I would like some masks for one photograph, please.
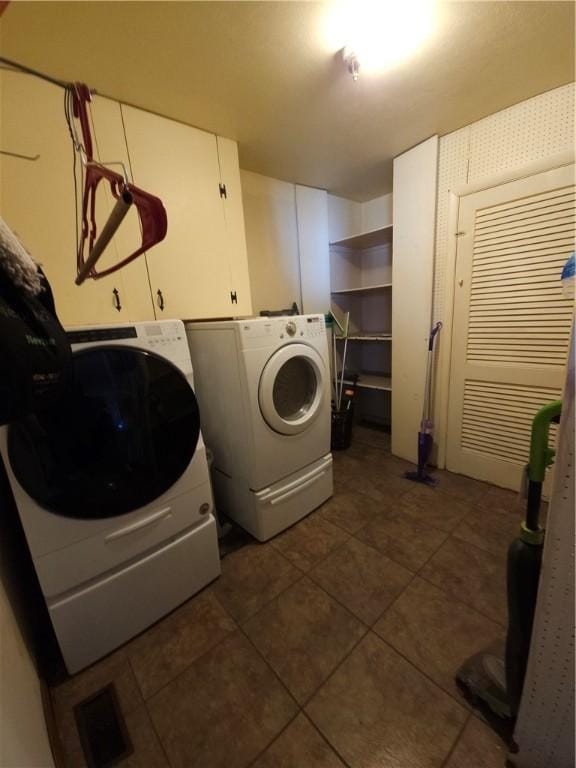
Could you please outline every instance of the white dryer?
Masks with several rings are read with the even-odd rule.
[[[73,674],[117,647],[169,612],[219,575],[220,567],[211,488],[193,381],[192,367],[183,323],[177,320],[69,330],[73,353],[70,389],[64,401],[37,414],[29,415],[0,430],[0,448],[40,584],[68,671]]]
[[[332,460],[330,452],[330,367],[324,318],[321,314],[186,324],[186,328],[196,375],[196,390],[202,414],[202,429],[214,456],[213,481],[217,507],[261,540],[267,540],[306,515],[332,495]]]

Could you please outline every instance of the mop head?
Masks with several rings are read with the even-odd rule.
[[[431,487],[435,487],[438,483],[438,480],[431,475],[426,473],[425,469],[420,469],[420,468],[416,471],[404,472],[404,477],[412,481],[427,485]]]
[[[510,707],[506,694],[505,667],[503,657],[497,653],[496,648],[492,647],[473,656],[461,665],[456,675],[456,682],[466,697],[473,706],[486,705],[498,718],[511,718]]]

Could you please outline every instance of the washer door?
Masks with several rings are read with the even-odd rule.
[[[324,383],[325,368],[322,358],[316,350],[303,344],[294,343],[284,346],[271,357],[262,371],[259,386],[259,403],[262,414],[268,425],[277,432],[287,435],[297,434],[306,430],[318,415],[324,399]]]
[[[100,346],[80,350],[74,354],[71,387],[65,398],[39,413],[30,414],[9,426],[8,453],[13,472],[24,490],[45,509],[64,516],[89,519],[114,517],[133,511],[151,502],[171,487],[187,468],[195,452],[200,428],[198,407],[194,393],[183,373],[165,358],[136,348]]]

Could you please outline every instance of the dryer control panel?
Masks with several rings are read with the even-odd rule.
[[[315,316],[309,316],[305,317],[306,325],[306,331],[305,335],[309,338],[315,338],[322,337],[325,333],[325,324],[324,317],[320,315]]]
[[[256,349],[275,346],[293,342],[302,342],[307,341],[315,346],[323,345],[326,335],[324,316],[320,315],[307,315],[252,318],[234,322],[238,329],[241,347],[245,349]]]

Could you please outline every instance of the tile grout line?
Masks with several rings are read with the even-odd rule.
[[[450,600],[475,612],[485,619],[496,625],[505,631],[507,627],[506,622],[504,623],[488,615],[474,606],[467,603],[460,599],[454,597],[451,593],[447,592],[444,588],[439,586],[426,577],[420,574],[415,574],[428,584],[440,590],[445,595],[450,598]]]
[[[302,706],[302,709],[306,714],[305,709],[323,686],[327,684],[328,682],[356,649],[361,642],[368,636],[372,629],[364,625],[365,631],[336,665],[332,671],[328,675],[312,692],[306,699]],[[332,747],[332,745],[328,738],[325,735],[324,737]]]
[[[465,730],[473,715],[472,711],[470,711],[455,740],[447,754],[443,762],[441,763],[440,768],[446,768],[450,760],[462,738]]]
[[[240,630],[273,673],[295,702],[298,708],[303,712],[305,707],[327,681],[367,635],[371,631],[370,627],[360,620],[347,608],[333,598],[319,585],[312,581],[328,598],[333,600],[356,620],[357,620],[365,631],[353,645],[324,680],[315,688],[302,705],[298,702],[261,652],[254,644],[250,637],[246,633],[242,625],[238,625]],[[277,599],[292,586],[294,586],[307,577],[307,573],[302,572],[301,577],[296,581],[276,596],[245,622],[249,621]],[[346,543],[345,541],[331,552],[335,552]]]
[[[329,595],[321,586],[312,581],[313,584],[331,600],[333,600],[361,625],[364,632],[329,674],[327,678],[320,683],[305,700],[303,704],[300,704],[273,668],[270,663],[254,643],[244,630],[241,624],[240,629],[245,636],[277,678],[288,691],[300,710],[304,711],[304,708],[327,680],[340,665],[344,660],[370,631],[370,627],[356,617],[351,611]],[[299,580],[290,586],[295,586],[308,576],[304,572]],[[269,606],[277,599],[282,595],[279,594],[261,610]],[[251,620],[254,617],[250,617],[247,621]]]
[[[463,696],[464,702],[455,696],[454,693],[446,690],[423,670],[407,657],[394,645],[379,634],[375,629],[376,624],[381,621],[388,612],[392,610],[395,605],[414,582],[418,578],[442,592],[446,597],[462,606],[474,611],[483,618],[490,621],[495,624],[500,628],[504,627],[474,608],[461,601],[456,600],[448,593],[444,590],[423,577],[418,573],[414,573],[410,581],[399,594],[382,613],[374,623],[369,628],[376,636],[382,640],[401,656],[416,669],[424,675],[431,682],[451,697],[455,701],[465,708],[470,709],[471,705],[467,704]]]
[[[145,698],[141,688],[139,680],[135,672],[130,655],[126,653],[128,665],[135,680],[142,699],[145,710],[153,732],[155,735],[163,755],[169,768],[172,768],[172,764],[160,735],[157,730],[154,720],[148,706],[148,700]]]
[[[245,634],[242,630],[241,624],[220,600],[215,592],[211,592],[213,597],[234,625],[234,629],[228,632],[213,645],[195,658],[171,679],[166,682],[146,698],[142,690],[137,676],[134,671],[129,653],[126,654],[143,702],[146,704],[162,690],[175,681],[197,662],[233,635],[238,630]],[[292,586],[298,583],[306,574],[297,569],[299,573],[299,577],[295,581],[290,583],[275,595],[253,614],[243,621],[249,621],[252,617],[257,615],[280,595]],[[199,592],[188,599],[192,600],[204,591]],[[213,582],[204,589],[209,588]]]
[[[274,549],[274,551],[282,555],[287,561],[304,575],[306,575],[314,568],[324,561],[334,553],[343,547],[354,535],[339,526],[326,520],[322,517],[322,522],[327,523],[337,528],[338,530],[347,534],[346,538],[329,551],[306,570],[303,569],[299,566],[280,550],[275,547],[271,539],[269,543]],[[320,506],[310,514],[317,513],[319,514]],[[306,520],[308,516],[307,516],[298,521],[299,522]]]
[[[388,609],[404,591],[412,580],[412,578],[404,588],[403,586],[401,593],[391,601],[391,602],[373,622],[369,623],[355,613],[337,597],[334,596],[312,577],[309,574],[308,577],[313,584],[317,587],[330,599],[337,603],[340,607],[344,609],[355,619],[359,622],[369,631],[380,619]]]
[[[215,649],[232,636],[239,628],[236,621],[235,623],[235,628],[227,633],[209,648],[204,651],[196,657],[172,678],[163,684],[146,698],[145,697],[141,689],[137,676],[133,673],[137,683],[139,691],[143,701],[147,704],[151,700],[168,686],[173,683],[184,674],[198,661],[206,656],[210,652]],[[130,668],[133,669],[130,657],[128,654],[128,660],[130,664]],[[192,599],[196,596],[193,596],[189,599]]]
[[[382,641],[386,646],[396,653],[414,669],[436,688],[450,698],[454,702],[467,712],[470,712],[470,706],[466,701],[466,700],[462,695],[462,699],[457,698],[455,694],[448,691],[444,688],[425,671],[416,665],[416,663],[406,656],[397,647],[380,635],[374,630],[374,629],[370,629],[378,640]]]
[[[451,535],[445,531],[440,531],[446,535],[446,538],[442,542],[433,552],[430,556],[428,556],[424,564],[415,571],[396,560],[389,554],[387,554],[373,544],[364,541],[358,538],[358,534],[374,522],[375,521],[371,521],[357,531],[357,532],[351,536],[364,545],[369,547],[398,565],[402,567],[414,575],[418,575],[420,570],[438,551],[446,542]],[[426,523],[421,523],[421,524],[440,533],[439,529],[433,527]],[[394,518],[393,521],[394,521],[400,518]]]
[[[146,700],[140,690],[146,709],[154,731],[157,737],[168,764],[171,768],[171,764],[163,744],[162,740],[156,730],[153,718],[148,707],[148,702],[153,698],[162,690],[175,681],[180,677],[198,661],[212,651],[237,632],[248,641],[251,646],[267,667],[277,679],[281,686],[296,705],[296,713],[280,731],[252,761],[247,764],[247,768],[251,766],[286,729],[294,720],[302,710],[299,704],[283,682],[278,676],[274,670],[244,631],[242,626],[234,617],[230,612],[218,599],[217,595],[213,594],[218,603],[235,625],[235,629],[228,633],[209,649],[195,659],[175,677],[170,680],[147,699]],[[292,584],[297,584],[306,574],[301,574],[300,578]],[[140,687],[137,677],[134,675],[136,679],[139,689]],[[128,658],[131,670],[132,667],[129,656]]]
[[[245,768],[252,768],[263,755],[271,748],[291,725],[292,725],[299,715],[303,713],[299,707],[295,714],[279,732],[277,735],[272,738],[270,742],[267,743],[261,751],[257,753],[255,757],[247,763]]]
[[[247,641],[274,676],[296,705],[298,710],[301,709],[300,705],[291,692],[254,643],[244,629],[243,625],[236,621],[238,630]],[[269,605],[282,594],[287,590],[283,590],[264,606],[260,610],[262,610]],[[291,586],[299,583],[305,575],[303,573],[302,576],[290,585]],[[257,613],[245,620],[250,620],[261,611],[258,611]],[[228,609],[224,606],[222,606],[227,613],[229,613]],[[286,725],[281,731],[282,733],[285,729]]]
[[[336,748],[327,738],[308,714],[302,709],[302,714],[311,725],[321,738],[338,757],[342,762],[346,768],[352,768],[352,766],[346,761],[342,755]]]

